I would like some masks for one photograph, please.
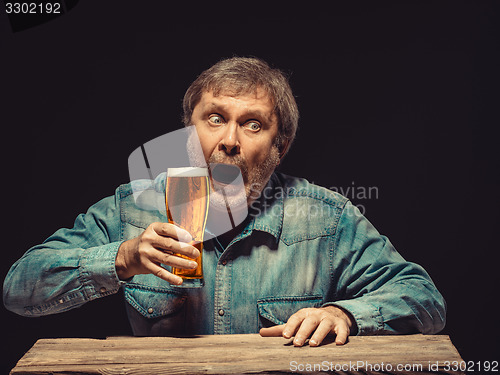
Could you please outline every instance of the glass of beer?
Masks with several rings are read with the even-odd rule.
[[[181,168],[168,168],[166,178],[166,205],[168,222],[184,229],[190,233],[193,238],[190,244],[196,247],[200,252],[200,256],[195,260],[198,264],[197,269],[184,269],[172,267],[172,273],[183,278],[183,284],[175,286],[182,287],[200,287],[204,285],[203,278],[202,258],[203,240],[208,213],[209,201],[209,179],[208,168],[192,167],[185,167]],[[190,259],[180,254],[175,254],[183,258]]]

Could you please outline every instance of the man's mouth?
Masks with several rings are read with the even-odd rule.
[[[223,187],[229,185],[235,181],[241,173],[240,168],[233,164],[217,163],[210,163],[210,168],[212,180],[219,185]]]

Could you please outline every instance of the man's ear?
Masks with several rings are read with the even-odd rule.
[[[281,149],[279,157],[281,163],[281,161],[285,155],[289,147],[290,142],[289,139],[286,139],[283,144]]]

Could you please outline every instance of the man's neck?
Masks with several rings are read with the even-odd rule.
[[[217,238],[220,243],[223,247],[225,249],[236,236],[241,233],[248,223],[248,217],[244,220],[238,225],[232,229],[218,236]]]
[[[237,234],[241,232],[247,224],[248,213],[246,209],[229,211],[210,208],[207,221],[207,227],[208,231],[215,235],[224,247],[225,248]]]

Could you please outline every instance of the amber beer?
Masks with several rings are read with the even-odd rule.
[[[169,222],[188,231],[193,236],[193,240],[189,243],[200,250],[200,255],[196,260],[199,266],[195,269],[184,269],[172,267],[172,273],[185,279],[183,285],[188,286],[197,286],[196,284],[202,285],[203,274],[202,263],[203,238],[207,219],[209,202],[209,177],[207,168],[191,167],[183,168],[170,168],[167,170],[166,183],[166,199],[167,217]],[[175,254],[178,256],[188,259],[185,255]]]

